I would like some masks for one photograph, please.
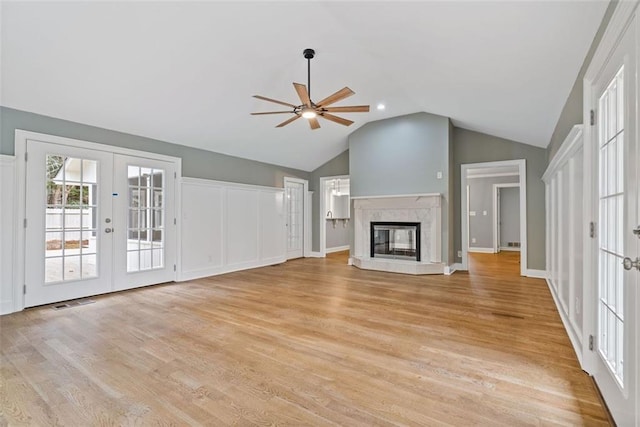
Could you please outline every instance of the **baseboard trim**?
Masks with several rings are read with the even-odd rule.
[[[471,246],[468,250],[468,252],[477,253],[495,253],[495,252],[493,248],[487,248],[475,247],[471,248]]]
[[[332,253],[345,251],[350,249],[350,246],[348,245],[343,245],[345,246],[341,246],[329,248],[328,247],[325,251],[325,253]]]
[[[9,314],[14,312],[14,308],[13,301],[11,300],[3,300],[1,301],[0,302],[0,315],[2,315]]]
[[[500,247],[500,251],[509,251],[520,252],[521,250],[521,248],[517,247]]]
[[[313,258],[321,258],[325,257],[320,253],[322,252],[315,252],[313,251],[304,257]]]
[[[347,263],[347,265],[352,266],[353,264],[353,258],[351,257],[349,257]]]
[[[220,266],[188,271],[182,271],[176,281],[181,282],[198,279],[206,277],[215,276],[228,273],[279,264],[283,263],[287,261],[285,257],[279,257],[275,258],[272,258],[258,262],[244,263],[224,266]]]
[[[555,305],[560,317],[564,328],[569,338],[577,358],[582,369],[584,370],[583,364],[582,351],[582,343],[579,336],[578,337],[572,326],[570,321],[563,310],[559,300],[549,280],[550,279],[545,279],[546,282],[553,299]]]
[[[534,278],[547,279],[548,276],[546,270],[527,269],[526,272],[526,277]]]
[[[452,264],[444,267],[444,275],[451,275],[456,271],[457,271],[456,264]]]

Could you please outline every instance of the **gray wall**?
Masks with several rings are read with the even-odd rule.
[[[350,245],[351,244],[349,224],[352,222],[350,220],[345,228],[343,221],[337,221],[334,229],[333,221],[325,220],[326,234],[326,249],[328,249]]]
[[[453,142],[454,168],[453,174],[455,192],[453,198],[455,221],[454,233],[455,237],[456,251],[461,250],[461,219],[460,215],[461,205],[461,180],[460,169],[462,164],[487,162],[505,160],[526,159],[527,201],[527,228],[528,250],[527,255],[528,269],[545,270],[545,189],[541,178],[547,166],[547,154],[545,149],[532,146],[460,128],[454,128]]]
[[[508,242],[520,242],[520,216],[519,195],[520,193],[519,188],[501,188],[499,205],[500,209],[500,247],[508,247]]]
[[[495,184],[519,182],[519,176],[508,176],[506,177],[493,177],[468,179],[467,183],[469,187],[470,213],[475,211],[475,216],[469,216],[469,247],[476,248],[493,248],[494,223],[493,186]],[[472,238],[476,238],[476,242],[474,244]]]
[[[14,137],[15,129],[19,129],[138,150],[150,152],[182,158],[182,176],[275,187],[283,187],[283,177],[290,176],[308,180],[310,175],[308,172],[240,158],[124,133],[8,108],[0,106],[0,154],[14,155]]]
[[[577,77],[557,123],[548,146],[548,160],[550,161],[557,152],[569,132],[574,125],[583,123],[583,82],[584,76],[600,41],[610,20],[618,0],[612,0],[606,10],[602,21]]]
[[[349,175],[349,150],[346,150],[310,173],[309,182],[309,189],[313,191],[312,200],[312,251],[319,251],[320,244],[319,240],[320,230],[320,226],[324,224],[324,215],[320,216],[319,207],[320,209],[320,178],[324,177],[345,175]],[[352,237],[352,221],[348,221],[348,235]]]
[[[424,193],[439,193],[443,194],[442,205],[442,252],[444,260],[449,264],[454,261],[449,259],[449,169],[450,165],[449,152],[449,136],[450,122],[448,118],[426,113],[418,113],[368,123],[352,133],[349,137],[349,147],[350,153],[349,172],[351,180],[351,197],[364,196],[394,195]],[[442,178],[437,180],[436,173],[442,171]]]

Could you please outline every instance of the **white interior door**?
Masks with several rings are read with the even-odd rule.
[[[112,155],[108,153],[34,141],[29,140],[27,144],[26,185],[26,235],[25,307],[28,307],[104,293],[111,291],[112,271],[113,237],[110,232],[112,216],[111,190]]]
[[[114,233],[114,290],[120,290],[175,280],[176,258],[176,245],[175,186],[176,172],[174,163],[158,160],[126,155],[115,155],[114,164]]]
[[[285,189],[287,220],[287,259],[299,258],[304,256],[304,246],[305,242],[304,229],[304,197],[305,193],[304,186],[304,182],[287,178],[285,180]]]
[[[597,195],[598,207],[596,215],[598,224],[595,275],[597,282],[597,297],[595,314],[597,319],[596,356],[594,377],[617,424],[623,426],[638,425],[636,410],[638,395],[637,385],[638,363],[637,287],[639,274],[636,262],[635,267],[628,262],[630,270],[623,269],[623,261],[627,256],[629,261],[638,259],[638,239],[632,231],[638,224],[638,166],[636,104],[635,25],[631,24],[614,51],[593,88],[597,125],[595,136],[594,153],[597,164],[595,171],[596,182],[594,188]]]

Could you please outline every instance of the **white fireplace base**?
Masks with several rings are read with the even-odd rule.
[[[438,274],[444,274],[444,264],[440,263],[424,263],[413,261],[388,259],[362,258],[354,257],[351,261],[354,266],[363,269],[389,272],[415,275]]]
[[[441,258],[441,194],[418,194],[401,196],[353,197],[354,201],[354,249],[351,264],[359,268],[373,270],[416,275],[431,274],[444,274],[444,265]],[[370,227],[372,222],[419,222],[421,226],[421,240],[420,249],[422,261],[416,261],[371,257]]]

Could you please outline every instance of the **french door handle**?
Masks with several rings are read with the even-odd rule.
[[[640,258],[636,258],[635,261],[628,257],[625,257],[622,263],[625,270],[632,270],[630,269],[635,268],[640,271]]]
[[[105,228],[105,233],[111,233],[113,230],[113,228]]]
[[[640,225],[637,226],[632,230],[633,234],[637,236],[639,239],[640,237]]]

